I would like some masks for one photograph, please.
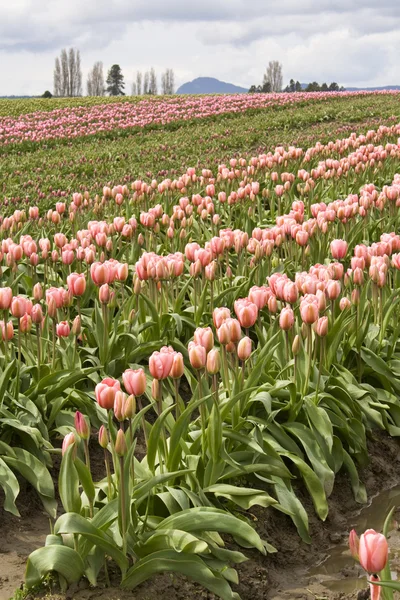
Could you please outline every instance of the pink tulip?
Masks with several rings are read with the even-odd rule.
[[[90,430],[87,421],[84,416],[83,414],[78,411],[76,411],[74,418],[74,422],[75,428],[78,434],[82,439],[87,440],[89,439],[90,435]]]
[[[21,318],[26,313],[27,303],[26,299],[20,296],[17,296],[12,299],[11,306],[11,312],[14,317]]]
[[[122,375],[123,383],[125,388],[129,394],[133,394],[135,396],[141,396],[145,393],[146,387],[146,376],[144,370],[140,368],[136,370],[130,369],[126,370]]]
[[[120,385],[119,381],[111,378],[105,378],[100,383],[96,385],[95,392],[96,400],[101,407],[108,410],[112,409],[114,405],[114,401],[116,392],[120,390]]]
[[[257,319],[258,315],[258,309],[256,305],[247,299],[240,299],[235,301],[234,305],[234,309],[237,317],[240,323],[241,327],[248,329],[254,325]]]
[[[0,323],[1,332],[3,341],[7,340],[11,340],[14,336],[14,332],[13,325],[11,321],[7,321],[7,322],[6,326],[3,320],[1,320]]]
[[[194,342],[204,347],[207,353],[213,348],[214,344],[214,338],[213,333],[210,327],[204,328],[197,328],[194,333]]]
[[[280,326],[282,330],[287,331],[291,329],[293,327],[295,319],[293,310],[290,308],[283,308],[280,315],[279,320],[279,326]]]
[[[373,529],[369,529],[360,536],[359,551],[359,557],[360,563],[364,570],[371,574],[377,574],[385,568],[388,558],[388,545],[386,537],[382,534],[378,533]]]
[[[13,295],[12,293],[12,289],[9,287],[3,287],[5,288],[0,288],[0,310],[7,310],[10,308],[12,300]]]
[[[184,366],[183,357],[181,353],[180,352],[176,352],[173,357],[173,361],[170,373],[170,377],[174,379],[179,379],[183,376],[184,370]]]
[[[67,321],[62,321],[59,323],[57,323],[56,328],[56,332],[58,337],[68,337],[70,334],[70,327]]]
[[[197,370],[205,368],[207,355],[206,350],[203,346],[194,342],[190,342],[188,347],[189,357],[190,362],[192,367]]]
[[[344,258],[347,252],[348,246],[347,242],[344,240],[336,239],[331,242],[330,248],[332,256],[335,260],[340,260]]]
[[[304,323],[309,324],[313,324],[318,318],[319,309],[318,304],[318,300],[316,296],[311,294],[306,294],[308,295],[304,296],[300,304],[300,314],[302,319]]]
[[[328,318],[327,316],[323,316],[318,319],[314,324],[314,330],[316,334],[320,337],[324,337],[327,335],[328,331]]]
[[[67,278],[67,282],[69,291],[72,295],[78,297],[83,295],[86,289],[86,279],[84,274],[80,273],[71,273]]]
[[[65,453],[70,446],[74,446],[76,442],[75,433],[71,432],[65,436],[63,440],[62,447],[62,455],[63,457]]]
[[[244,336],[239,342],[237,348],[237,353],[238,357],[241,361],[245,361],[250,357],[252,349],[252,344],[251,340],[248,336]]]
[[[220,371],[221,365],[220,355],[218,350],[216,349],[211,349],[207,356],[206,365],[207,372],[211,375],[215,375]]]
[[[158,380],[162,380],[168,377],[170,373],[173,362],[173,351],[171,352],[162,348],[160,352],[155,352],[150,356],[149,363],[149,369],[151,374],[154,379]]]
[[[360,541],[358,536],[355,530],[354,529],[350,531],[349,538],[349,545],[350,551],[354,559],[358,561],[359,559],[359,547]]]

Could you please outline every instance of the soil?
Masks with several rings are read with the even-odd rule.
[[[321,522],[315,514],[306,491],[301,488],[297,491],[309,514],[312,545],[306,545],[300,539],[290,519],[285,515],[274,510],[254,507],[251,511],[259,534],[278,549],[277,553],[264,556],[255,551],[247,550],[243,551],[251,560],[238,566],[240,584],[235,588],[243,600],[345,600],[362,600],[369,597],[365,592],[366,582],[360,579],[360,592],[347,585],[349,579],[356,580],[361,574],[360,567],[346,558],[342,567],[339,559],[335,564],[335,586],[326,587],[326,564],[345,547],[348,534],[353,525],[360,523],[360,517],[363,513],[362,507],[354,501],[348,477],[344,473],[337,476],[334,490],[329,500],[330,511],[325,523]],[[40,503],[27,487],[18,500],[21,520],[0,510],[0,600],[8,600],[15,590],[22,585],[26,557],[33,550],[42,545],[49,530],[47,517],[43,514]],[[214,600],[215,596],[185,578],[171,574],[163,574],[153,578],[131,592],[121,590],[116,587],[92,589],[85,580],[69,589],[66,594],[51,593],[49,589],[40,594],[26,596],[31,600],[43,597],[53,600],[159,600]],[[399,442],[383,434],[376,434],[369,441],[370,463],[359,475],[367,488],[369,501],[378,494],[400,484],[400,461]],[[372,520],[381,503],[378,498],[366,518]],[[400,534],[395,544],[400,548]],[[400,494],[395,498],[400,505]]]

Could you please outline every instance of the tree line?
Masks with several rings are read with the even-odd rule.
[[[264,74],[262,84],[256,85],[252,85],[248,91],[250,93],[262,93],[281,92],[283,84],[283,69],[282,64],[278,61],[270,61]],[[288,85],[283,90],[284,92],[289,93],[299,92],[303,91],[307,92],[324,91],[332,91],[336,92],[345,90],[344,86],[340,87],[335,81],[329,84],[325,83],[321,84],[315,81],[303,87],[299,81],[295,81],[291,79]]]
[[[83,95],[82,84],[82,74],[80,52],[76,49],[70,48],[69,50],[63,49],[59,57],[55,58],[55,65],[53,75],[53,94],[47,90],[42,97],[74,97]],[[87,77],[86,86],[86,96],[103,96],[107,94],[111,96],[125,95],[125,80],[120,65],[114,63],[108,71],[106,79],[104,77],[104,70],[103,63],[99,61],[94,64]],[[158,81],[156,71],[152,68],[144,73],[137,71],[131,90],[132,95],[158,95]],[[173,69],[168,68],[161,74],[161,94],[175,94],[175,77]]]

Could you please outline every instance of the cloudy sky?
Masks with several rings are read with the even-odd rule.
[[[84,78],[95,61],[102,60],[106,69],[115,62],[121,65],[129,92],[136,69],[145,70],[153,66],[159,74],[167,67],[174,68],[177,85],[201,76],[211,76],[246,87],[261,81],[268,60],[276,59],[282,61],[285,85],[291,77],[305,83],[311,80],[337,82],[345,86],[363,86],[400,84],[400,0],[214,0],[0,0],[0,95],[35,95],[52,88],[52,75],[55,58],[63,47],[77,47],[81,52]]]

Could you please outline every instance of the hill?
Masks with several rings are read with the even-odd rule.
[[[179,94],[211,94],[218,93],[225,94],[246,93],[249,89],[229,83],[223,82],[215,78],[209,77],[199,77],[190,82],[188,82],[179,87],[176,93]]]

